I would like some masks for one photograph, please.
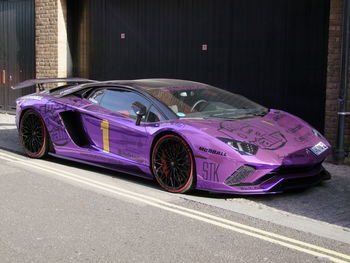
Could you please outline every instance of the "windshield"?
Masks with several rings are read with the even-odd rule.
[[[207,86],[209,87],[185,87],[149,89],[147,92],[169,107],[175,114],[181,118],[207,118],[211,117],[222,118],[245,118],[265,115],[268,111],[268,109],[258,104],[253,102],[242,96],[220,89]]]

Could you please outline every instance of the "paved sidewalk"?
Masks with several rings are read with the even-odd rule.
[[[17,129],[15,123],[15,116],[13,115],[8,114],[0,113],[0,148],[5,149],[9,149],[13,151],[22,152],[22,148],[19,144]]]
[[[325,181],[321,184],[301,192],[287,193],[274,196],[263,196],[247,197],[247,199],[255,201],[261,204],[291,213],[337,225],[348,228],[350,229],[350,166],[346,165],[336,165],[329,163],[324,163],[324,167],[330,172],[332,176],[331,180]]]
[[[206,198],[212,198],[225,199],[229,202],[240,202],[245,203],[252,201],[258,204],[259,209],[264,209],[266,206],[290,213],[344,227],[350,230],[350,166],[344,165],[334,165],[330,163],[324,163],[325,168],[332,174],[332,179],[324,182],[320,185],[301,192],[288,193],[277,195],[253,196],[237,196],[217,195],[202,193],[195,193]],[[18,135],[15,123],[14,115],[0,114],[0,148],[8,150],[22,153],[22,149],[18,141]]]

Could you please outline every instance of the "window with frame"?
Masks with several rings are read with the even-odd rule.
[[[135,92],[129,90],[117,89],[103,89],[95,92],[89,99],[91,101],[113,112],[118,113],[127,117],[135,119],[137,117],[131,105],[137,101],[143,104],[148,110],[146,115],[142,119],[142,121],[151,122],[156,122],[161,121],[166,119],[163,116],[147,99],[141,95]]]

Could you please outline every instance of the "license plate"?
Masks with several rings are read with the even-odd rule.
[[[321,154],[328,149],[328,145],[327,147],[323,142],[320,142],[318,143],[309,149],[314,153],[314,154],[319,155]]]

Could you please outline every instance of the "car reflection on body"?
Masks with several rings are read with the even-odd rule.
[[[194,189],[237,194],[256,194],[275,193],[290,189],[308,187],[331,177],[323,167],[321,162],[331,153],[330,145],[322,135],[301,119],[281,110],[268,109],[242,96],[198,82],[168,79],[153,79],[114,81],[95,81],[77,78],[69,79],[43,79],[29,80],[16,85],[13,89],[19,89],[37,85],[41,91],[17,99],[17,126],[25,153],[32,158],[42,158],[48,154],[130,174],[156,180],[162,188],[169,192],[184,193]],[[47,83],[67,83],[51,89],[42,88]]]

